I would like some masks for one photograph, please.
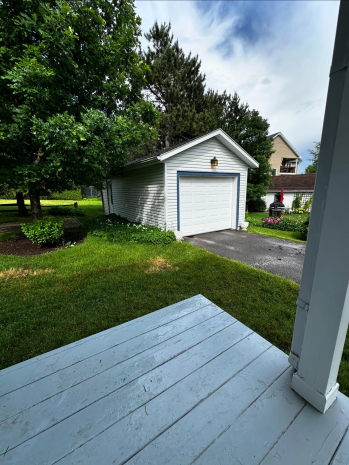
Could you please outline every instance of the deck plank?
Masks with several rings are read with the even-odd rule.
[[[206,450],[194,461],[195,465],[210,465],[217,463],[224,465],[235,463],[242,465],[256,465],[260,463],[279,438],[305,406],[306,402],[297,394],[289,388],[294,370],[290,368],[255,402]]]
[[[102,432],[175,384],[209,362],[252,333],[250,329],[238,322],[232,320],[233,324],[201,342],[155,369],[115,391],[111,392],[92,404],[85,406],[85,396],[80,396],[74,400],[83,404],[84,408],[60,422],[53,427],[49,428],[6,453],[6,463],[13,464],[23,463],[48,464],[56,461]],[[45,422],[45,414],[41,411],[34,424]],[[16,422],[21,422],[23,429],[23,434],[26,434],[27,423],[20,418]],[[60,408],[59,403],[53,402],[56,416]],[[97,388],[103,391],[104,385],[97,382]],[[4,443],[4,448],[8,449],[8,444]],[[133,370],[138,367],[134,363]],[[88,391],[85,395],[92,395]],[[19,429],[17,427],[11,431]]]
[[[324,464],[329,464],[349,425],[349,399],[345,396],[339,393],[337,400],[334,402],[325,415],[319,412],[308,403],[303,410],[269,453],[262,463],[264,465],[280,464],[280,462],[284,465],[293,465],[299,463],[303,465],[310,465],[315,463]]]
[[[232,323],[233,321],[217,307],[211,304],[201,309],[184,316],[144,334],[120,344],[105,351],[52,374],[46,377],[24,386],[0,398],[0,424],[4,420],[18,414],[22,411],[70,388],[111,369],[117,365],[137,356],[132,363],[139,363],[140,358],[149,357],[163,348],[161,344],[219,315],[222,317],[191,332],[194,336],[193,340],[201,334],[205,336],[205,328],[208,327],[208,335],[212,334],[212,329],[218,325],[217,330],[221,329],[221,322]],[[104,381],[102,377],[98,382]]]
[[[261,395],[265,392],[268,388],[289,366],[286,354],[273,347],[271,347],[208,398],[191,411],[129,461],[127,465],[157,464],[180,465],[188,465],[210,444],[221,434]]]
[[[0,464],[48,465],[52,464],[151,465],[274,465],[311,465],[349,465],[349,399],[341,394],[325,414],[318,413],[289,387],[294,370],[288,366],[287,356],[268,342],[200,295],[32,359],[0,372],[0,448]]]
[[[0,434],[7,446],[11,449],[59,422],[114,392],[133,381],[148,373],[189,349],[204,341],[211,336],[220,332],[235,323],[227,314],[223,313],[209,319],[199,325],[161,344],[115,366],[66,390],[43,401],[24,411],[14,419],[13,415],[8,419],[0,424]],[[16,409],[16,398],[12,398],[6,406],[9,411]],[[13,421],[16,421],[16,429],[12,430],[10,426]],[[243,336],[247,330],[243,329]]]
[[[3,370],[0,373],[0,396],[4,395],[16,389],[76,363],[128,340],[141,334],[145,333],[187,314],[209,305],[211,302],[203,296],[199,295],[191,298],[118,326],[109,329],[39,356]]]
[[[270,347],[269,343],[254,333],[252,335],[244,339],[180,382],[128,416],[88,442],[61,461],[61,464],[95,464],[100,462],[111,463],[119,465],[124,463],[168,428],[214,392],[246,366]]]
[[[348,428],[335,454],[332,463],[331,461],[331,465],[349,465],[349,433]]]

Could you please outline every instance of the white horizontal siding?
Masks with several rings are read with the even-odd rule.
[[[266,211],[270,210],[269,209],[270,204],[274,202],[275,198],[275,193],[267,193],[266,196],[264,196],[263,195],[262,200],[264,200],[266,204]]]
[[[158,164],[146,168],[142,168],[127,172],[125,171],[122,178],[117,178],[112,180],[113,208],[114,213],[131,221],[147,224],[158,225],[163,226],[165,222],[164,195],[164,164]]]
[[[306,194],[308,195],[313,193],[305,192],[304,193],[300,191],[301,192],[284,192],[284,197],[283,202],[286,208],[292,208],[292,203],[294,199],[296,194],[299,195]],[[266,196],[262,197],[262,199],[266,202],[267,210],[269,210],[269,207],[272,202],[274,202],[274,200],[276,192],[272,192],[274,193],[267,193]],[[301,203],[303,206],[306,199],[303,199]],[[280,194],[281,192],[281,188],[279,193]]]
[[[167,171],[166,181],[167,225],[169,229],[177,230],[177,172],[182,171],[228,173],[240,173],[239,216],[239,223],[244,221],[245,215],[246,194],[247,180],[247,166],[238,156],[233,153],[216,139],[212,138],[166,160],[166,173]],[[210,161],[215,155],[218,160],[218,167],[212,169]]]

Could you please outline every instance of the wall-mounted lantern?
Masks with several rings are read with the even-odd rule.
[[[215,156],[212,160],[211,158],[211,167],[215,167],[218,166],[218,161],[216,157]]]

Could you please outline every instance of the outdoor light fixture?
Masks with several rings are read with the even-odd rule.
[[[211,158],[211,167],[215,167],[218,166],[218,161],[216,157],[215,156],[212,160]]]

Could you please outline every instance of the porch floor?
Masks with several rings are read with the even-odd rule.
[[[200,295],[6,369],[0,372],[0,463],[13,464],[125,464],[248,464],[349,464],[349,399],[341,393],[326,414],[322,415],[291,390],[290,383],[293,372],[284,353]]]

